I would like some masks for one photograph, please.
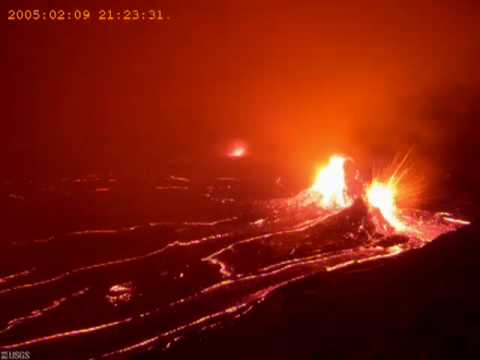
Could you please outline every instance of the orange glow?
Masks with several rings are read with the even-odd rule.
[[[391,179],[388,183],[384,183],[374,180],[368,188],[367,191],[367,200],[370,205],[378,209],[386,221],[397,231],[402,231],[406,229],[406,227],[399,219],[397,215],[398,211],[396,204],[397,189],[395,183]]]
[[[343,208],[348,206],[351,202],[346,193],[345,170],[344,171],[345,158],[334,154],[330,159],[328,165],[319,170],[314,183],[311,188],[312,192],[317,193],[321,196],[320,203],[323,208]]]

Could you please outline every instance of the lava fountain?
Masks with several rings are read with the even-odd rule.
[[[329,209],[336,208],[344,208],[350,205],[351,201],[347,194],[347,188],[345,178],[345,171],[344,166],[347,159],[338,155],[334,155],[330,157],[328,165],[320,169],[317,174],[315,181],[310,190],[311,192],[319,195],[319,202],[321,207]]]
[[[326,165],[319,169],[311,187],[294,198],[290,203],[299,203],[301,207],[312,204],[316,206],[323,216],[332,215],[350,207],[357,201],[365,203],[369,210],[369,217],[375,224],[376,231],[385,235],[393,235],[397,232],[412,238],[421,239],[420,244],[429,241],[443,233],[452,229],[451,224],[468,224],[468,221],[453,219],[450,214],[442,213],[430,214],[420,210],[412,209],[398,209],[397,200],[401,187],[401,179],[405,176],[406,172],[399,173],[406,160],[406,155],[388,180],[384,181],[379,178],[374,178],[368,183],[361,183],[358,189],[348,189],[352,179],[345,169],[345,165],[349,158],[339,155],[332,155]]]

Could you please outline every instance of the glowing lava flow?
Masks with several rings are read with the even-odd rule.
[[[395,199],[397,191],[395,184],[390,180],[387,184],[374,180],[367,190],[367,199],[369,204],[373,207],[378,209],[386,221],[397,231],[403,231],[407,228],[399,219],[397,215],[398,211],[396,206]]]
[[[314,183],[310,190],[320,195],[320,205],[325,208],[329,209],[334,208],[344,208],[350,205],[351,202],[346,193],[345,170],[344,171],[345,158],[334,154],[330,159],[328,165],[320,170],[317,175]]]
[[[209,221],[181,217],[178,221],[151,222],[139,225],[124,225],[118,228],[85,229],[79,221],[79,230],[64,234],[53,234],[45,239],[27,241],[21,246],[6,247],[12,258],[22,251],[42,251],[45,255],[31,263],[29,258],[17,264],[2,264],[2,272],[9,274],[0,276],[0,301],[8,310],[0,312],[0,351],[31,349],[52,356],[67,358],[73,353],[70,344],[89,343],[88,348],[75,347],[78,357],[92,358],[142,357],[147,351],[167,351],[172,344],[240,318],[279,289],[316,275],[395,256],[424,246],[444,233],[456,230],[470,223],[447,213],[433,213],[412,209],[397,210],[395,202],[399,185],[399,176],[393,175],[386,183],[376,179],[369,185],[356,178],[351,180],[344,171],[345,158],[333,156],[325,168],[321,169],[313,186],[292,198],[254,202],[252,217],[244,215],[244,207],[233,208],[232,216],[218,219],[215,215],[226,210],[221,206],[205,213]],[[197,186],[187,186],[186,191],[199,198],[204,192],[195,193]],[[393,231],[405,230],[404,236],[391,236]],[[346,188],[356,180],[360,190]],[[109,286],[96,286],[98,276]],[[179,180],[188,183],[189,179],[171,176],[170,180]],[[86,307],[95,310],[77,317]],[[80,289],[73,293],[65,292],[67,288]],[[115,243],[112,247],[98,246],[106,243]],[[63,262],[54,261],[59,252]],[[75,318],[74,324],[61,320]],[[26,296],[33,301],[25,303]],[[86,247],[95,251],[82,251]]]

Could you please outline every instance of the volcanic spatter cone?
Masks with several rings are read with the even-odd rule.
[[[312,186],[285,202],[279,202],[275,208],[281,213],[280,217],[293,219],[308,218],[305,224],[308,224],[306,232],[318,232],[321,238],[325,234],[326,241],[336,248],[341,247],[347,243],[351,246],[362,244],[366,245],[395,246],[403,243],[403,248],[419,247],[446,232],[468,223],[469,222],[453,218],[449,213],[435,213],[409,208],[400,209],[397,205],[397,197],[402,190],[398,178],[395,174],[383,181],[374,178],[369,181],[363,179],[347,158],[335,154],[324,167],[320,168]],[[396,251],[401,251],[401,247],[395,247]],[[317,221],[318,225],[310,226]]]

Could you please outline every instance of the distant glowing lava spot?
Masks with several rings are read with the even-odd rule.
[[[235,144],[232,148],[228,153],[227,155],[230,157],[235,158],[241,158],[247,155],[247,150],[246,145],[242,144]]]
[[[320,195],[320,205],[325,208],[344,208],[350,205],[351,202],[347,195],[347,191],[344,166],[346,159],[337,155],[335,155],[330,158],[329,163],[318,171],[315,181],[311,188],[311,192],[316,193]]]
[[[395,230],[400,231],[406,230],[406,226],[399,219],[397,215],[398,211],[395,200],[396,198],[397,190],[393,181],[389,181],[388,183],[384,183],[374,180],[368,188],[367,191],[367,199],[369,204],[373,207],[378,209],[384,218]]]

